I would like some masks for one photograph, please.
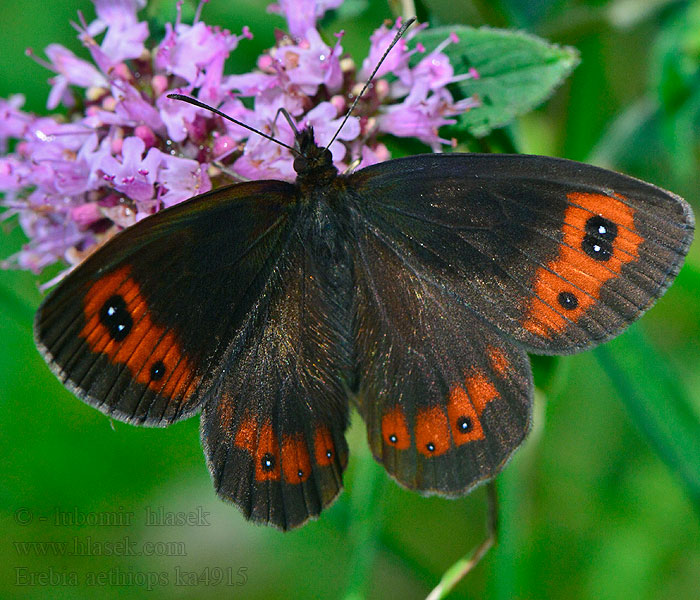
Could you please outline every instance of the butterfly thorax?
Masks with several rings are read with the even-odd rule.
[[[303,197],[309,198],[309,195],[313,196],[315,191],[319,191],[331,184],[338,174],[338,170],[333,164],[331,152],[326,148],[319,147],[314,138],[313,128],[309,126],[298,133],[295,142],[299,155],[295,158],[293,167],[297,175],[297,182]]]

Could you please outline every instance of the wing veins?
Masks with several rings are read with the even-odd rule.
[[[558,312],[572,327],[581,328],[562,313],[535,294],[524,284],[510,273],[502,268],[502,263],[494,261],[493,258],[486,255],[482,251],[467,240],[462,240],[468,245],[483,256],[498,265],[501,271],[518,286],[523,289],[528,297],[535,296],[542,302],[556,312]],[[391,244],[382,239],[381,241],[390,248],[400,259],[419,279],[423,279],[435,287],[439,289],[440,285],[431,277],[419,274],[411,264],[398,250],[393,248]],[[468,307],[479,319],[491,325],[490,321],[462,300],[452,291],[452,295],[459,299],[461,304]],[[445,260],[432,249],[422,244],[420,244],[426,250],[441,260]],[[474,290],[478,293],[478,291],[472,282],[465,279]],[[413,241],[412,238],[408,238],[403,232],[398,232],[409,241]],[[498,308],[498,305],[490,300],[491,305]],[[533,264],[544,266],[536,261],[532,260]],[[374,235],[381,239],[379,235],[373,231]],[[514,319],[510,318],[511,321],[518,322]]]
[[[402,209],[394,205],[382,203],[381,207],[386,210],[400,214],[406,217],[414,219],[420,222],[431,224],[448,230],[469,231],[489,231],[492,226],[474,226],[464,225],[466,226],[453,225],[415,214]]]

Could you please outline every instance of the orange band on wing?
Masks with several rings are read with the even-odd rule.
[[[509,374],[510,364],[506,355],[503,350],[494,346],[488,346],[486,349],[486,355],[492,368],[500,377],[505,377]]]
[[[478,415],[467,392],[460,386],[454,386],[450,392],[448,402],[448,417],[452,432],[452,436],[456,444],[459,445],[484,438],[484,432]]]
[[[276,481],[280,479],[281,474],[280,465],[280,454],[278,442],[270,421],[265,421],[260,427],[252,415],[247,415],[240,424],[234,438],[234,445],[239,448],[249,453],[254,460],[255,466],[255,479],[259,482],[272,480]]]
[[[493,383],[482,373],[478,371],[475,371],[465,378],[466,389],[470,400],[480,417],[486,405],[490,402],[496,399],[499,395],[497,390]]]
[[[281,453],[282,457],[282,467],[285,480],[290,483],[297,484],[307,480],[311,472],[311,467],[310,458],[305,440],[303,434],[297,434],[293,436],[285,436],[283,440]]]
[[[451,445],[450,436],[447,417],[441,407],[434,406],[418,412],[416,416],[415,433],[417,450],[428,457],[438,456],[448,451]]]
[[[385,444],[396,448],[400,450],[404,450],[409,448],[411,444],[411,440],[405,417],[399,406],[396,406],[393,410],[383,416],[381,424],[382,434]]]
[[[218,419],[218,425],[223,434],[228,434],[231,428],[233,417],[233,401],[231,397],[227,395],[222,395],[217,405]]]
[[[186,399],[191,395],[200,379],[194,376],[194,368],[185,355],[173,332],[154,324],[149,314],[148,307],[138,285],[131,277],[130,267],[124,266],[103,277],[92,285],[85,296],[83,303],[85,324],[79,335],[86,340],[92,352],[106,355],[113,364],[124,364],[129,370],[133,379],[165,397]]]
[[[250,416],[246,416],[239,426],[234,439],[234,445],[247,451],[252,454],[254,450],[257,433],[257,425],[255,420]]]
[[[314,440],[314,455],[316,463],[321,466],[328,466],[334,463],[334,459],[335,449],[330,431],[327,427],[321,426],[316,429]]]
[[[577,322],[586,311],[598,301],[601,289],[605,282],[619,275],[623,265],[638,259],[638,249],[644,239],[635,233],[634,210],[623,197],[579,192],[569,194],[568,198],[573,204],[567,208],[562,230],[564,234],[558,257],[536,272],[533,292],[535,296],[530,303],[523,322],[525,329],[538,336],[547,337],[563,331],[569,322]]]
[[[259,431],[255,453],[255,479],[258,481],[279,480],[281,475],[280,466],[280,453],[277,438],[272,428],[270,421],[265,421]]]

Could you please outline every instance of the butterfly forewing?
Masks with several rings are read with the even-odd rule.
[[[442,286],[501,332],[535,353],[566,353],[589,347],[610,338],[639,316],[664,292],[682,264],[693,234],[693,216],[688,204],[674,194],[627,176],[572,161],[535,156],[454,154],[416,156],[371,166],[348,177],[358,196],[358,209],[369,226],[383,233],[389,244],[409,261],[422,281]]]
[[[291,184],[263,182],[238,186],[203,196],[160,213],[122,232],[75,269],[44,301],[35,318],[36,341],[54,371],[79,397],[117,419],[148,425],[164,425],[192,414],[201,404],[216,372],[214,368],[256,301],[292,231],[298,215]]]

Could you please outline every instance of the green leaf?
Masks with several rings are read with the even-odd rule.
[[[700,511],[700,417],[677,377],[668,363],[648,341],[638,325],[631,328],[626,334],[593,351],[597,359],[618,390],[632,418],[664,461],[683,481],[696,509]]]
[[[482,105],[461,115],[456,128],[478,137],[486,136],[492,129],[504,126],[518,116],[531,110],[546,100],[579,63],[579,55],[576,49],[569,47],[561,47],[524,33],[486,28],[477,29],[465,26],[452,26],[432,29],[418,33],[413,40],[423,44],[429,52],[455,32],[460,41],[448,45],[443,51],[449,58],[457,74],[467,73],[470,68],[475,68],[479,75],[479,79],[468,79],[457,83],[452,86],[459,97],[465,98],[476,94]],[[421,54],[416,54],[416,60],[420,60]]]

